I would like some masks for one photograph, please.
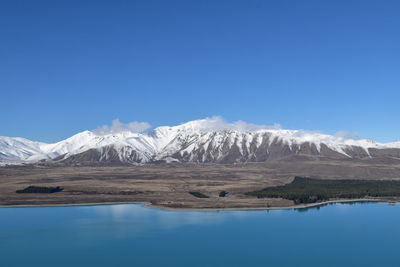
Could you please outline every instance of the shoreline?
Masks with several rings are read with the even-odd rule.
[[[250,211],[255,210],[278,210],[301,209],[310,208],[315,207],[338,203],[353,203],[362,202],[389,203],[393,203],[393,205],[399,204],[400,199],[364,199],[345,199],[331,200],[315,203],[304,204],[287,206],[265,207],[249,207],[227,208],[177,208],[159,205],[154,205],[149,202],[108,202],[86,203],[57,204],[51,204],[13,205],[0,205],[0,208],[28,208],[51,207],[74,207],[95,206],[118,205],[126,205],[131,204],[142,205],[148,208],[164,210],[179,211],[235,211],[235,210],[239,211],[246,210]]]

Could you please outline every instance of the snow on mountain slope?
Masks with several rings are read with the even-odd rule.
[[[147,137],[137,133],[127,132],[128,131],[115,134],[103,135],[97,135],[90,131],[84,131],[60,142],[53,144],[48,144],[41,147],[44,152],[52,158],[63,156],[63,158],[67,158],[68,156],[78,154],[93,149],[99,149],[103,147],[112,146],[121,152],[121,162],[125,158],[122,152],[126,151],[126,146],[136,151],[141,157],[144,162],[148,161],[155,152],[152,144],[148,142]]]
[[[238,129],[232,124],[218,125],[211,119],[193,121],[174,127],[167,127],[174,138],[170,138],[171,141],[158,152],[157,158],[163,158],[179,152],[180,156],[191,154],[191,158],[186,161],[193,161],[193,150],[203,154],[202,158],[197,158],[196,161],[204,162],[208,152],[208,157],[212,160],[220,159],[226,151],[235,147],[241,155],[250,155],[255,153],[262,147],[263,153],[268,154],[268,147],[275,145],[285,146],[290,150],[294,152],[300,152],[302,145],[306,144],[316,149],[319,154],[321,151],[321,147],[324,146],[347,157],[352,157],[348,153],[355,147],[361,149],[369,156],[369,148],[385,148],[389,146],[368,140],[359,140],[347,139],[340,137],[313,132],[297,130],[270,129],[242,130]],[[159,131],[158,127],[155,131]]]
[[[16,137],[16,138],[0,136],[0,158],[4,158],[8,159],[13,160],[13,159],[24,160],[34,155],[42,154],[41,147],[45,143],[35,142],[31,141],[27,139]]]
[[[149,133],[143,134],[126,131],[111,134],[99,135],[89,131],[84,131],[62,141],[52,144],[36,142],[21,138],[0,137],[0,159],[17,160],[32,162],[44,159],[68,160],[75,163],[82,161],[145,163],[159,160],[187,162],[217,162],[225,163],[255,161],[263,161],[282,158],[289,155],[302,154],[333,157],[356,158],[383,156],[397,157],[400,153],[400,142],[390,143],[379,143],[369,140],[356,140],[314,132],[298,130],[286,130],[241,123],[223,123],[217,118],[192,121],[173,127],[163,126],[155,129]],[[396,149],[386,154],[387,149]]]
[[[400,148],[400,140],[399,142],[395,142],[387,143],[385,144],[386,148]]]

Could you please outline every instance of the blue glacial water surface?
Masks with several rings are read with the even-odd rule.
[[[400,266],[400,206],[391,206],[384,203],[356,204],[334,204],[321,207],[298,210],[220,211],[174,211],[149,208],[138,204],[59,207],[0,208],[0,267],[24,266],[97,266],[229,266]]]

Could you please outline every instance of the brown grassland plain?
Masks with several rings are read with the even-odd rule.
[[[285,199],[259,199],[254,197],[246,196],[245,193],[271,186],[281,185],[291,182],[294,176],[303,176],[324,179],[363,179],[386,180],[400,180],[400,160],[350,160],[304,159],[298,157],[277,161],[262,163],[247,163],[231,165],[213,164],[153,164],[141,166],[86,166],[76,167],[60,166],[12,166],[0,168],[0,206],[62,205],[145,202],[160,207],[190,209],[264,208],[293,206],[293,202]],[[15,191],[31,185],[40,186],[60,186],[65,189],[61,192],[50,194],[17,194]],[[191,191],[201,192],[210,198],[198,198],[190,194]],[[220,191],[228,191],[227,197],[219,197]]]

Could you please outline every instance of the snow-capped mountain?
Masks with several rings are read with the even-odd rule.
[[[35,142],[22,138],[0,137],[0,160],[9,163],[16,163],[23,162],[32,163],[43,160],[73,164],[83,164],[101,162],[147,163],[163,161],[170,162],[227,163],[244,162],[261,162],[271,160],[281,159],[291,155],[308,155],[335,158],[366,158],[383,157],[400,158],[400,142],[390,143],[379,143],[369,140],[357,140],[313,132],[294,130],[272,129],[268,127],[240,127],[236,124],[229,124],[219,125],[215,118],[192,121],[173,127],[159,127],[146,134],[136,133],[127,131],[102,135],[89,131],[84,131],[57,143],[51,144]]]

